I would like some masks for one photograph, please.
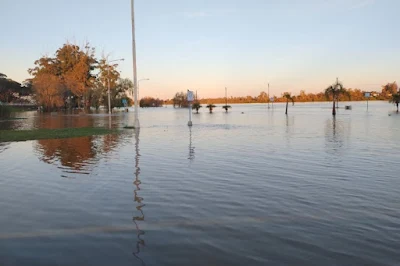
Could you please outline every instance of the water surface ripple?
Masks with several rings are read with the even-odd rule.
[[[284,116],[284,105],[275,104],[273,109],[267,109],[265,105],[234,105],[227,115],[220,106],[211,115],[204,110],[193,116],[193,128],[187,128],[187,110],[169,108],[141,109],[141,131],[125,130],[119,135],[85,137],[59,140],[43,140],[0,144],[0,265],[277,265],[400,265],[400,184],[398,172],[400,139],[400,115],[393,113],[393,107],[385,102],[370,102],[368,112],[365,103],[354,103],[351,111],[340,109],[336,118],[331,117],[328,103],[297,103],[289,108],[289,116]],[[96,114],[82,115],[40,115],[35,112],[19,114],[28,119],[0,124],[1,128],[21,129],[100,126],[121,128],[133,122],[133,113],[116,113],[109,119],[107,115]]]

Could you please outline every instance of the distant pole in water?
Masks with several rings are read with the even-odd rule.
[[[189,117],[188,126],[191,127],[192,125],[192,103],[194,99],[192,98],[194,98],[193,91],[187,90],[187,100],[189,104]]]
[[[270,109],[270,95],[269,86],[269,82],[268,84],[268,109]]]
[[[337,94],[336,97],[337,97],[336,100],[336,108],[339,108],[339,104],[338,106],[339,100],[339,94]],[[339,84],[338,80],[338,76],[337,78],[336,82],[336,86]],[[334,88],[336,89],[338,87]]]
[[[226,103],[226,107],[227,105],[227,87],[225,87],[225,93]]]
[[[369,107],[368,105],[368,102],[369,98],[371,95],[371,93],[370,92],[366,92],[365,91],[364,96],[367,100],[367,112]]]

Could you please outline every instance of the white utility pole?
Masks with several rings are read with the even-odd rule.
[[[135,32],[135,28],[134,9],[134,0],[131,0],[131,9],[132,29],[132,46],[133,62],[133,66],[134,86],[134,102],[135,118],[135,122],[134,127],[136,128],[140,128],[139,117],[138,115],[139,109],[138,101],[137,78],[136,55],[136,51]]]

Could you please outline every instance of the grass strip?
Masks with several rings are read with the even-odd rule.
[[[88,136],[99,135],[118,134],[120,131],[116,129],[96,128],[89,127],[87,128],[71,128],[49,129],[44,129],[22,130],[0,130],[0,142],[11,142],[32,140],[47,139],[55,139],[68,138],[83,137]]]

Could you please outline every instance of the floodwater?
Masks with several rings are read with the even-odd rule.
[[[337,117],[332,119],[329,103],[297,103],[289,108],[289,116],[284,116],[284,104],[276,104],[270,110],[264,105],[234,105],[228,114],[218,107],[210,115],[205,107],[193,116],[193,128],[187,126],[188,110],[171,108],[140,109],[141,130],[124,129],[120,135],[84,137],[72,139],[31,141],[14,143],[0,143],[0,265],[193,265],[400,265],[400,152],[400,115],[393,113],[394,107],[386,102],[370,102],[368,112],[365,102],[351,103],[353,110],[339,109]],[[114,114],[110,121],[107,115],[40,115],[34,112],[16,114],[24,120],[0,122],[0,128],[47,128],[101,126],[122,127],[133,123],[133,112]]]

